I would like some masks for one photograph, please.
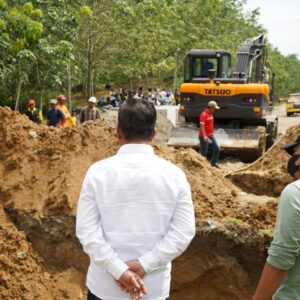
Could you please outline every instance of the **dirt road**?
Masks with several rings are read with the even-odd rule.
[[[279,117],[278,132],[280,134],[284,134],[288,128],[294,125],[296,125],[300,123],[300,116],[299,114],[295,114],[289,117],[286,116],[286,109],[285,104],[283,104],[273,110],[273,115],[275,115]]]

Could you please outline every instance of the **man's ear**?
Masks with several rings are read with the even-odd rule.
[[[156,135],[157,134],[157,130],[156,127],[155,127],[152,132],[150,137],[150,141],[152,141]]]
[[[122,134],[120,129],[118,125],[117,124],[116,130],[117,138],[120,140],[122,138]]]

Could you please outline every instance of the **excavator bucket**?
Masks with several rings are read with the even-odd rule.
[[[257,128],[237,129],[220,128],[215,130],[214,135],[221,149],[226,150],[255,150],[259,148],[260,138],[261,134]],[[179,147],[199,148],[198,129],[195,127],[184,126],[173,128],[171,135],[168,142],[168,146]]]
[[[182,148],[199,148],[198,128],[194,127],[187,126],[183,126],[181,127],[175,127],[173,128],[167,144],[170,146],[178,148],[184,147]]]
[[[215,131],[214,135],[220,146],[223,150],[235,150],[258,149],[260,140],[260,135],[259,131],[255,128],[247,129],[228,129],[220,128]]]

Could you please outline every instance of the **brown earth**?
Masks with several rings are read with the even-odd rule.
[[[234,184],[240,187],[247,192],[259,195],[268,195],[272,197],[278,197],[285,186],[293,180],[286,170],[287,162],[290,156],[280,148],[284,145],[291,143],[296,139],[300,131],[300,125],[296,125],[288,129],[285,135],[281,136],[277,142],[267,151],[265,155],[250,165],[243,169],[232,173],[226,176],[234,182]]]
[[[1,204],[0,205],[0,267],[0,298],[4,300],[17,299],[27,300],[36,299],[63,299],[67,298],[72,299],[83,299],[83,291],[82,287],[84,283],[84,275],[73,268],[70,268],[64,272],[59,273],[52,269],[46,267],[41,257],[36,252],[28,241],[25,233],[17,229],[14,225],[8,218],[5,213]]]
[[[1,228],[11,228],[10,241],[1,232],[1,249],[9,266],[4,264],[0,271],[0,279],[5,278],[5,282],[17,283],[21,286],[17,289],[10,285],[0,284],[0,299],[8,296],[13,290],[15,299],[39,299],[39,293],[46,293],[45,299],[81,299],[85,293],[83,280],[88,261],[84,255],[74,233],[74,228],[77,202],[83,178],[89,166],[94,162],[114,154],[118,148],[115,129],[106,125],[104,121],[87,122],[79,126],[61,129],[35,125],[21,115],[6,108],[0,108],[0,176],[1,180],[0,193],[0,202],[5,210],[1,218]],[[201,300],[228,299],[249,299],[257,280],[264,258],[264,247],[269,241],[268,233],[274,224],[277,199],[265,196],[260,197],[245,193],[224,176],[224,170],[212,169],[206,160],[192,149],[184,150],[167,149],[159,144],[154,144],[156,153],[181,167],[186,173],[191,185],[197,220],[197,235],[187,252],[174,262],[172,299],[197,299]],[[26,253],[25,263],[29,265],[28,272],[20,276],[12,269],[17,268],[16,250]],[[25,295],[22,289],[22,284],[29,288]],[[4,250],[11,243],[15,248]]]

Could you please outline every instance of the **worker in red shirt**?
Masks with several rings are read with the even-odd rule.
[[[211,163],[212,166],[218,168],[217,162],[219,157],[220,152],[220,148],[214,136],[213,137],[214,129],[214,120],[213,113],[220,108],[217,103],[218,102],[213,101],[209,101],[206,109],[201,113],[199,118],[200,124],[199,132],[198,132],[200,143],[200,153],[205,157],[207,157],[208,150],[209,146],[210,146],[212,150]]]

